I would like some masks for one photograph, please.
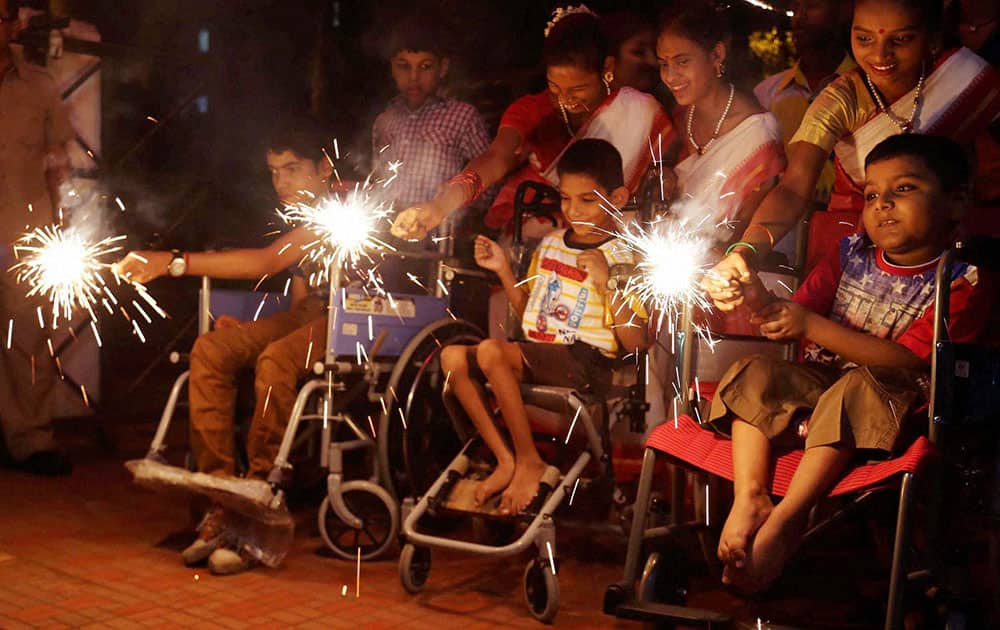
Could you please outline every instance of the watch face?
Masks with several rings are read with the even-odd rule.
[[[168,273],[172,276],[179,276],[183,275],[186,270],[186,265],[184,259],[179,257],[172,259],[168,266]]]

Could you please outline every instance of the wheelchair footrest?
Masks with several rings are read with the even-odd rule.
[[[616,607],[613,613],[618,618],[641,621],[648,621],[671,620],[694,626],[710,626],[714,624],[732,624],[733,620],[731,616],[716,611],[644,601],[630,601]]]
[[[500,493],[490,497],[482,506],[475,506],[475,494],[484,479],[463,478],[456,481],[452,487],[450,492],[441,503],[442,508],[449,511],[473,514],[490,518],[505,519],[521,518],[535,514],[543,504],[545,499],[559,483],[562,475],[558,468],[550,465],[543,475],[539,487],[539,493],[523,514],[509,515],[500,513]]]

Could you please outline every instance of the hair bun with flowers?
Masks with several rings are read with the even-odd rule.
[[[566,7],[558,7],[553,11],[551,20],[548,22],[544,31],[544,36],[547,38],[552,30],[559,21],[568,16],[574,14],[586,14],[598,17],[596,13],[584,4],[582,3],[577,6],[570,5]]]

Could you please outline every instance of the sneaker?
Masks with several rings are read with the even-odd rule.
[[[236,550],[228,547],[220,547],[211,554],[208,560],[208,566],[210,571],[216,575],[232,575],[240,573],[256,566],[257,561],[245,552]]]
[[[224,533],[222,526],[223,512],[221,506],[215,505],[208,510],[197,528],[199,533],[195,541],[181,552],[184,563],[189,567],[203,561],[219,548],[223,541]]]

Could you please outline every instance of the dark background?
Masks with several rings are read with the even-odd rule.
[[[555,3],[535,0],[422,2],[341,0],[52,0],[51,11],[95,24],[107,45],[102,67],[103,146],[99,176],[107,190],[123,199],[130,211],[119,215],[119,230],[129,235],[131,248],[202,249],[262,245],[273,225],[275,203],[264,161],[264,142],[270,128],[284,116],[308,111],[327,124],[341,146],[340,174],[364,177],[369,166],[371,123],[395,92],[383,48],[392,22],[413,11],[437,14],[453,52],[448,91],[478,106],[492,126],[513,98],[545,87],[539,61],[543,28]],[[147,344],[141,344],[117,319],[105,322],[101,416],[127,417],[156,415],[165,400],[169,383],[180,368],[163,361],[170,349],[188,349],[195,335],[196,279],[155,281],[149,288],[173,317],[146,327]],[[737,47],[749,31],[784,23],[784,13],[763,11],[733,0],[730,13],[738,30]],[[599,12],[624,9],[639,10],[651,20],[668,2],[589,2]],[[207,33],[208,51],[201,48]]]

